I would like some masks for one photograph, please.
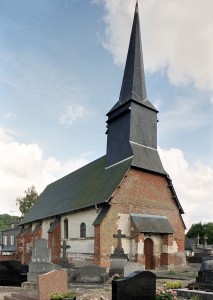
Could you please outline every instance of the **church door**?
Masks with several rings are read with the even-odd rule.
[[[148,239],[145,239],[144,244],[145,263],[145,268],[146,270],[150,269],[154,269],[154,265],[153,252],[153,242],[150,238],[146,238]]]

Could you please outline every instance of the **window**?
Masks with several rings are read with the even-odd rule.
[[[82,238],[86,237],[86,224],[85,223],[81,223],[80,228],[80,237]]]
[[[15,244],[15,239],[14,235],[11,235],[10,238],[10,245],[14,246],[13,245]]]
[[[3,236],[3,245],[6,246],[7,244],[7,236]]]
[[[68,219],[65,219],[64,222],[64,238],[67,239],[69,234],[68,233]]]

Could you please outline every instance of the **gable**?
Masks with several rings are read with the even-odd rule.
[[[105,168],[105,155],[95,161],[79,169],[56,181],[48,185],[39,197],[37,201],[24,218],[21,224],[23,224],[63,214],[81,209],[88,208],[100,204],[106,203],[116,189],[130,167],[132,158],[128,159],[109,168]]]

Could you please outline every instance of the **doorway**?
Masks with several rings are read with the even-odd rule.
[[[145,239],[144,243],[144,247],[145,263],[145,270],[154,269],[154,265],[153,252],[153,243],[152,239],[148,238],[146,239]]]

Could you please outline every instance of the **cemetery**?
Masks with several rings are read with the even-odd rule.
[[[185,225],[181,216],[184,212],[180,204],[169,176],[164,170],[157,151],[156,127],[158,110],[147,100],[141,48],[138,2],[136,2],[135,13],[120,98],[108,114],[108,133],[107,155],[53,183],[42,193],[39,199],[22,221],[18,241],[16,260],[0,261],[0,300],[100,300],[173,300],[180,299],[213,300],[213,246],[208,244],[208,237],[204,236],[204,244],[200,244],[200,236],[192,247],[192,253],[187,259],[184,249]],[[117,143],[117,137],[123,135],[127,137]],[[130,146],[129,137],[131,131],[133,141]],[[81,230],[74,232],[69,233],[69,228]],[[142,142],[141,135],[146,137]],[[137,62],[135,67],[133,61]],[[13,292],[13,287],[17,287]]]
[[[1,270],[0,274],[1,278],[1,288],[0,299],[9,300],[60,300],[64,299],[75,300],[92,300],[96,299],[129,300],[143,299],[158,300],[175,300],[177,297],[181,299],[190,299],[213,300],[213,258],[212,251],[204,251],[205,255],[202,258],[202,263],[190,263],[184,268],[169,270],[145,270],[137,263],[129,262],[122,246],[122,241],[126,236],[118,229],[118,233],[113,236],[117,241],[117,245],[111,254],[111,262],[110,269],[94,265],[78,267],[68,262],[67,257],[67,246],[65,241],[61,244],[62,254],[59,266],[50,262],[50,253],[46,239],[37,240],[32,250],[32,257],[29,266],[23,265],[18,261],[0,262]],[[5,294],[5,285],[17,286],[21,286],[19,291],[10,292]],[[209,249],[206,238],[202,249]],[[201,246],[199,243],[199,250]]]

